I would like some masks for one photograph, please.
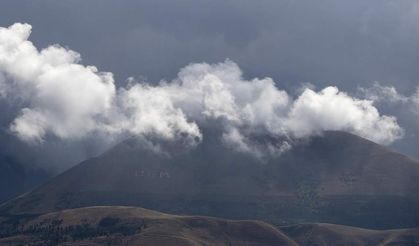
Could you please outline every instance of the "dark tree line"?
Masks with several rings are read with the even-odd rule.
[[[10,237],[18,235],[28,235],[42,241],[42,245],[57,245],[55,244],[71,241],[76,241],[88,239],[92,239],[98,237],[109,237],[114,235],[127,236],[140,233],[143,229],[148,228],[144,220],[129,224],[121,223],[121,219],[116,217],[103,217],[97,225],[91,225],[85,222],[74,225],[63,225],[63,220],[53,220],[49,222],[40,222],[26,227],[22,225],[14,223],[2,223],[0,226],[0,238]]]

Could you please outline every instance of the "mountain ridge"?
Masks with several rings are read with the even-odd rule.
[[[99,205],[115,205],[138,206],[156,210],[178,214],[205,215],[237,219],[257,219],[276,224],[285,224],[300,221],[333,223],[381,229],[419,226],[419,183],[419,166],[418,162],[365,139],[344,132],[325,132],[324,136],[316,137],[291,149],[278,158],[262,164],[246,155],[229,150],[221,146],[205,143],[188,153],[170,157],[157,155],[139,148],[135,140],[125,141],[101,155],[83,162],[29,193],[1,205],[0,211],[4,213],[44,213],[69,208]]]

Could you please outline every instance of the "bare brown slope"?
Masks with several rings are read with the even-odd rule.
[[[419,164],[414,160],[367,140],[354,135],[342,132],[326,132],[325,135],[297,145],[290,151],[278,158],[270,160],[265,163],[222,147],[211,139],[207,139],[199,146],[190,152],[177,154],[170,158],[153,154],[140,148],[135,140],[125,141],[98,157],[86,161],[55,178],[32,192],[3,204],[0,209],[4,213],[43,213],[68,208],[99,205],[119,205],[138,206],[178,214],[206,215],[238,219],[258,219],[277,224],[298,221],[325,222],[375,228],[398,228],[419,226]]]
[[[279,230],[265,223],[256,221],[234,221],[205,217],[178,216],[160,213],[140,208],[122,207],[91,207],[67,210],[43,215],[29,219],[22,219],[15,232],[11,231],[0,239],[0,244],[38,243],[44,245],[57,245],[61,244],[70,245],[92,244],[103,245],[111,244],[116,245],[297,245]],[[4,221],[1,227],[5,228],[8,224]]]

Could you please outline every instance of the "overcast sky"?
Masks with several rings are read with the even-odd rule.
[[[54,43],[76,51],[82,55],[82,64],[96,66],[100,71],[113,72],[116,88],[126,86],[128,76],[154,85],[163,79],[170,81],[177,78],[180,70],[191,63],[223,63],[227,58],[235,62],[242,71],[245,79],[270,77],[281,90],[286,90],[291,98],[298,95],[301,86],[309,83],[316,92],[328,86],[335,86],[355,97],[367,97],[375,100],[374,105],[383,114],[396,117],[399,126],[403,128],[405,133],[403,138],[389,145],[406,154],[419,158],[416,147],[419,143],[419,111],[415,93],[419,84],[419,2],[415,0],[355,0],[351,1],[331,0],[222,0],[155,0],[133,1],[76,0],[66,1],[52,0],[38,1],[2,0],[0,4],[0,27],[7,27],[17,22],[32,24],[31,42],[40,50]],[[91,140],[74,143],[45,143],[44,147],[36,146],[34,155],[42,156],[46,149],[57,151],[55,155],[48,154],[46,159],[40,158],[40,162],[67,162],[65,166],[102,150],[102,147],[92,147]],[[3,105],[1,120],[3,130],[8,129],[11,119],[15,117],[13,107]],[[15,142],[17,148],[32,149],[6,133],[8,143]],[[73,158],[59,158],[71,148]],[[389,100],[392,95],[395,99]]]

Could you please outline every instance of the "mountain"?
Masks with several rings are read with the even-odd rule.
[[[32,214],[52,212],[64,209],[102,205],[138,206],[150,209],[177,214],[216,216],[233,219],[257,219],[277,225],[285,225],[298,222],[316,222],[350,225],[360,227],[382,229],[415,227],[419,226],[419,162],[360,137],[345,132],[325,132],[324,135],[299,143],[290,150],[277,158],[261,161],[244,154],[232,151],[226,148],[209,138],[196,148],[188,152],[180,152],[170,157],[145,150],[134,138],[121,143],[99,156],[85,161],[30,192],[0,205],[0,212],[4,214]]]
[[[144,245],[334,245],[338,244],[343,245],[417,245],[419,241],[419,229],[406,229],[379,231],[329,224],[301,224],[284,227],[274,227],[263,222],[255,221],[236,221],[198,216],[179,216],[166,214],[140,208],[124,207],[89,207],[59,211],[36,216],[4,217],[0,220],[0,245]]]
[[[42,170],[28,167],[22,164],[14,158],[10,156],[0,154],[0,202],[5,201],[14,197],[35,187],[45,181],[50,177],[48,173]]]

